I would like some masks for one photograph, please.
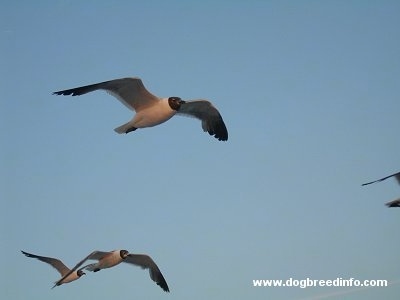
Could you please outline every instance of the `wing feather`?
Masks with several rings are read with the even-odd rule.
[[[389,207],[400,207],[400,198],[395,200],[394,200],[387,203],[385,205]]]
[[[122,79],[117,79],[94,84],[79,87],[55,92],[52,94],[61,95],[68,95],[77,96],[81,95],[98,90],[105,90],[119,100],[128,108],[132,110],[138,111],[150,105],[159,100],[159,98],[148,91],[140,78],[120,78]]]
[[[124,262],[132,264],[139,266],[144,269],[149,269],[150,278],[160,286],[164,291],[169,292],[169,288],[167,283],[160,270],[156,264],[152,259],[150,256],[143,254],[130,254],[125,258]]]
[[[383,181],[389,178],[394,176],[400,185],[400,172],[398,172],[393,174],[392,174],[383,178],[376,180],[366,183],[362,184],[362,186],[368,185],[374,183]]]
[[[21,250],[21,251],[25,256],[38,259],[39,260],[48,264],[54,268],[63,276],[69,272],[70,270],[62,261],[56,258],[48,257],[41,256],[32,254]]]
[[[202,121],[202,126],[203,130],[216,138],[221,141],[225,141],[228,140],[228,132],[225,124],[218,110],[214,107],[212,103],[206,100],[195,100],[191,101],[187,101],[181,104],[178,114],[194,117]]]

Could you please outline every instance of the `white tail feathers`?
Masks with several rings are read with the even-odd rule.
[[[114,131],[120,134],[126,133],[126,132],[128,128],[128,123],[125,124],[120,126],[114,129]]]
[[[114,129],[114,131],[120,134],[127,133],[130,131],[132,131],[132,127],[133,128],[131,123],[129,122],[127,123],[126,123]]]

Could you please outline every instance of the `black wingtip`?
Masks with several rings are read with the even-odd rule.
[[[382,181],[382,179],[378,180],[377,180],[365,183],[360,186],[364,186],[368,185]]]
[[[213,129],[209,129],[208,132],[211,136],[213,136],[220,141],[227,141],[228,139],[228,132],[226,127],[222,120],[221,120],[222,122],[221,123],[216,125]]]
[[[400,184],[400,172],[399,172],[392,174],[383,178],[370,182],[362,184],[362,186],[368,185],[374,183],[380,182],[392,177],[395,177],[399,182]]]
[[[157,283],[164,291],[169,293],[170,291],[168,286],[166,282],[160,282],[162,283]]]
[[[226,135],[227,136],[223,136],[218,139],[220,141],[228,141],[228,136]]]
[[[220,133],[209,132],[209,134],[214,136],[214,137],[220,141],[227,141],[228,139],[228,133],[226,132],[221,132],[223,133],[219,132]]]
[[[69,90],[64,90],[66,91],[58,91],[51,93],[54,95],[68,95],[77,96],[78,94],[74,92]]]
[[[159,273],[160,277],[158,280],[157,285],[161,287],[165,292],[170,292],[168,285],[165,279],[161,273],[160,274]]]

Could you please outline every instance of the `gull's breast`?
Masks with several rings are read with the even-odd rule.
[[[76,271],[72,273],[63,280],[62,283],[68,283],[78,279],[80,277],[76,274],[78,273]]]
[[[136,128],[140,128],[151,127],[158,125],[165,122],[175,115],[176,111],[171,108],[168,103],[168,99],[163,99],[156,104],[147,108],[141,110],[135,115],[134,120],[134,124],[133,124]]]

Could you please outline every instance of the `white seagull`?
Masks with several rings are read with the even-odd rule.
[[[85,273],[81,270],[85,268],[79,268],[76,272],[76,270],[71,270],[67,267],[64,264],[61,260],[55,258],[40,256],[25,252],[21,250],[22,253],[28,257],[35,258],[41,261],[49,264],[53,267],[61,274],[62,278],[56,282],[55,281],[55,285],[51,288],[53,288],[62,284],[67,283],[74,281],[78,279],[83,275],[85,275]]]
[[[166,281],[158,267],[151,257],[145,254],[134,254],[130,253],[126,250],[115,250],[110,252],[98,251],[94,251],[78,263],[69,273],[64,275],[65,276],[58,281],[61,281],[71,273],[78,269],[85,261],[90,260],[98,260],[98,262],[87,265],[80,269],[86,269],[90,271],[97,272],[103,269],[114,267],[122,262],[133,264],[141,267],[144,269],[149,269],[150,278],[166,292],[169,292],[169,288]]]
[[[191,116],[201,120],[203,130],[221,141],[228,141],[228,132],[224,122],[218,110],[214,107],[212,103],[206,100],[199,100],[185,101],[178,97],[160,98],[150,93],[144,86],[140,78],[122,78],[70,89],[55,92],[52,94],[77,96],[98,90],[105,90],[122,102],[128,108],[136,112],[133,118],[129,122],[114,129],[117,133],[128,133],[139,128],[153,127],[167,121],[176,114]]]
[[[400,172],[396,172],[398,173],[395,173],[377,180],[372,181],[367,183],[362,184],[362,186],[368,185],[373,183],[380,182],[392,177],[396,177],[395,178],[398,182],[400,185]],[[400,207],[400,198],[386,203],[385,205],[389,207]]]

